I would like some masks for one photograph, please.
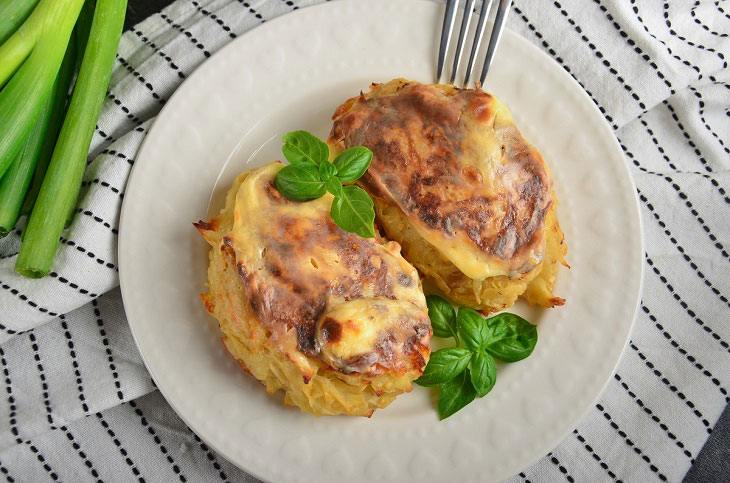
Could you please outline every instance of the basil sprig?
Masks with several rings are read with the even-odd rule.
[[[439,419],[443,420],[461,409],[478,397],[481,398],[491,391],[497,380],[497,370],[495,359],[504,362],[516,362],[529,356],[535,348],[537,341],[537,332],[536,327],[517,315],[505,312],[486,319],[473,309],[462,307],[457,310],[448,302],[437,295],[430,295],[426,298],[434,336],[444,338],[454,338],[457,346],[434,351],[423,373],[415,382],[423,386],[441,388],[437,407]]]
[[[434,336],[442,338],[446,338],[453,337],[458,347],[459,344],[458,332],[456,325],[456,311],[453,305],[437,295],[429,295],[426,297],[429,317],[430,318]]]
[[[374,238],[374,208],[373,201],[363,189],[355,185],[343,185],[357,180],[365,173],[370,165],[373,154],[371,150],[363,146],[352,147],[342,152],[330,164],[328,145],[307,131],[295,131],[284,134],[282,151],[290,164],[281,169],[276,175],[275,184],[278,190],[289,199],[297,201],[305,201],[319,198],[329,191],[334,197],[330,211],[330,215],[335,223],[344,230],[366,238]]]

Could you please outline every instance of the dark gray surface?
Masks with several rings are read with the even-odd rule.
[[[728,405],[715,426],[712,433],[697,458],[695,463],[690,469],[684,479],[684,483],[726,482],[730,481],[730,405]]]
[[[166,6],[172,3],[175,0],[128,0],[128,4],[127,15],[125,21],[125,30],[145,19],[145,18],[154,13],[161,11]]]
[[[696,459],[695,463],[685,477],[684,483],[713,483],[730,482],[730,405],[725,409],[712,434]],[[127,17],[125,21],[125,30],[152,14],[158,12],[175,0],[129,0],[128,5]]]

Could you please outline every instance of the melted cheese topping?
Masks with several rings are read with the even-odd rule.
[[[332,222],[329,212],[333,197],[329,193],[319,199],[306,202],[294,202],[283,198],[273,184],[274,176],[284,165],[273,163],[249,173],[236,194],[233,229],[223,240],[234,250],[239,271],[254,313],[263,325],[271,329],[270,343],[278,345],[302,371],[306,378],[315,370],[310,359],[317,359],[342,372],[376,374],[385,370],[403,372],[424,361],[429,349],[430,325],[417,271],[400,256],[400,246],[394,242],[381,245],[374,239],[365,239],[343,231]]]
[[[394,204],[407,216],[416,232],[468,277],[477,280],[502,275],[520,277],[541,263],[544,249],[544,216],[551,204],[552,181],[540,154],[522,138],[507,107],[493,96],[477,89],[457,89],[452,86],[425,85],[398,79],[385,84],[373,86],[369,94],[348,100],[337,110],[329,142],[338,151],[357,145],[365,145],[374,152],[373,162],[361,183],[371,194],[389,204]]]

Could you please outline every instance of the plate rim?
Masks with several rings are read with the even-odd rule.
[[[570,83],[594,113],[600,116],[602,129],[607,135],[617,154],[621,155],[621,173],[628,181],[632,190],[633,207],[638,223],[638,241],[640,246],[638,252],[639,275],[638,288],[635,298],[632,320],[618,356],[615,360],[610,374],[605,380],[589,405],[573,419],[571,426],[544,443],[523,469],[530,467],[542,458],[553,448],[560,444],[586,416],[601,398],[617,370],[635,327],[644,288],[644,265],[643,254],[645,250],[644,228],[635,181],[631,173],[630,166],[614,131],[594,101],[576,79],[557,62],[535,44],[516,32],[506,27],[504,34],[560,69],[561,82]],[[263,24],[256,26],[229,42],[199,64],[175,90],[155,118],[141,142],[135,157],[139,159],[144,152],[150,138],[158,124],[161,115],[173,105],[178,98],[184,98],[182,86],[191,80],[201,76],[210,60],[236,48],[263,28],[269,28],[285,21],[291,21],[291,17],[316,9],[325,10],[340,3],[364,3],[371,0],[340,0],[336,2],[323,2],[285,13]],[[164,384],[160,384],[144,353],[138,340],[139,334],[130,321],[131,317],[127,315],[130,331],[146,369],[155,383],[156,387],[181,420],[210,447],[227,459],[230,463],[262,481],[270,481],[266,475],[246,467],[210,441],[206,435],[200,433],[195,426],[163,389]],[[128,314],[126,302],[129,298],[125,289],[124,274],[127,273],[126,250],[127,238],[122,235],[129,211],[127,207],[131,204],[130,197],[125,197],[122,204],[119,221],[120,233],[117,250],[118,258],[120,290],[126,315]],[[140,170],[136,169],[140,164],[135,164],[132,168],[125,185],[125,193],[134,181]],[[431,0],[399,0],[403,2],[435,5]],[[439,9],[443,9],[443,4],[436,4]]]

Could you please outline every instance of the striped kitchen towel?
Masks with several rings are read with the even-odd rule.
[[[730,39],[730,1],[610,0],[516,0],[507,25],[544,50],[582,85],[614,129],[636,181],[646,241],[644,294],[634,332],[616,374],[599,400],[572,434],[535,465],[514,476],[512,481],[680,481],[691,466],[729,399],[730,377],[730,193]],[[155,116],[176,89],[194,69],[224,45],[263,22],[319,1],[271,0],[180,0],[123,34],[109,90],[92,144],[76,215],[71,226],[64,232],[51,275],[41,280],[23,280],[13,270],[24,222],[0,243],[0,360],[4,390],[0,400],[0,474],[10,481],[215,481],[256,481],[218,456],[190,431],[159,395],[143,366],[127,326],[118,288],[117,243],[119,213],[129,172],[134,167],[136,151]]]

